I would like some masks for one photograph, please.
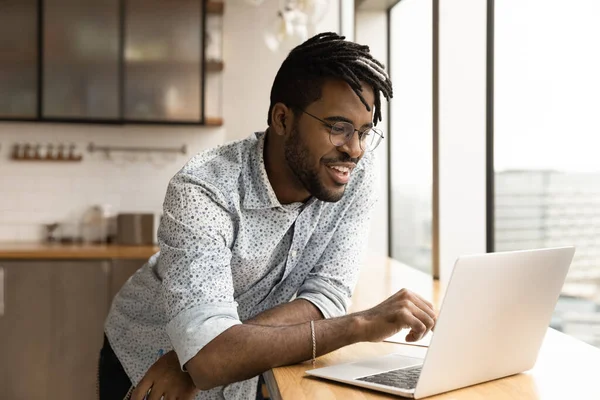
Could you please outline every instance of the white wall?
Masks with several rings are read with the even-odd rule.
[[[161,209],[167,183],[173,174],[195,153],[224,142],[224,128],[209,129],[192,127],[178,128],[147,126],[133,127],[67,124],[1,123],[0,128],[0,183],[0,241],[36,241],[42,238],[42,224],[57,222],[75,222],[89,206],[96,204],[110,204],[116,212],[152,212],[158,214]],[[118,155],[114,161],[106,161],[103,154],[83,152],[84,160],[79,163],[57,163],[13,162],[9,158],[11,144],[16,143],[75,143],[82,152],[90,141],[98,145],[151,146],[175,146],[188,145],[188,156],[177,155],[167,159],[161,155],[155,156],[152,162],[141,157],[134,161],[129,161]]]
[[[346,37],[347,40],[355,40],[355,27],[356,23],[355,6],[355,0],[340,0],[340,13],[341,19],[340,24],[341,30],[340,34]]]
[[[63,124],[0,123],[0,241],[36,241],[42,238],[42,223],[75,221],[86,208],[94,204],[111,204],[115,211],[129,211],[160,212],[168,180],[194,153],[228,141],[245,137],[254,131],[265,129],[270,88],[277,70],[286,55],[270,53],[262,41],[262,30],[276,10],[278,0],[268,0],[258,9],[239,1],[227,1],[223,23],[224,31],[223,115],[226,126],[219,128],[153,126],[118,126]],[[142,160],[125,162],[121,159],[119,163],[106,161],[101,155],[84,153],[84,160],[80,163],[38,163],[9,161],[12,144],[17,143],[75,143],[81,151],[91,142],[108,145],[168,146],[189,145],[188,156],[180,155],[168,160],[159,157],[154,161],[157,165]],[[320,31],[339,31],[339,2],[332,0],[328,14],[316,29]]]
[[[388,256],[388,228],[389,224],[388,215],[388,182],[387,178],[388,166],[387,152],[389,140],[384,139],[376,150],[376,156],[378,161],[379,195],[379,201],[372,220],[369,242],[369,251],[374,254]],[[358,11],[356,14],[356,27],[355,36],[358,43],[370,46],[371,52],[375,58],[385,64],[387,63],[387,16],[385,12],[379,11]],[[384,130],[384,137],[390,133],[386,132],[388,123],[388,108],[386,99],[382,97],[382,121],[377,125]]]
[[[278,8],[279,0],[266,0],[260,7],[254,8],[241,1],[227,2],[226,9],[226,18],[224,22],[224,56],[226,60],[226,68],[224,84],[225,101],[224,106],[224,113],[226,124],[226,140],[234,140],[243,138],[255,131],[266,129],[271,86],[279,67],[286,57],[288,52],[282,51],[275,53],[271,52],[264,44],[262,26],[266,27],[275,17]],[[314,33],[328,31],[339,32],[339,4],[337,0],[330,0],[329,10],[323,20],[318,24]]]
[[[450,276],[455,260],[460,255],[486,252],[486,178],[485,174],[486,116],[486,2],[479,0],[444,0],[440,2],[439,45],[439,185],[440,279],[445,282]]]

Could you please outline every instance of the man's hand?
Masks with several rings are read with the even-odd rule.
[[[182,371],[175,351],[170,351],[158,359],[149,369],[134,391],[131,398],[133,400],[161,400],[162,397],[165,400],[192,400],[198,391],[188,373]]]
[[[365,340],[372,342],[377,342],[381,341],[405,328],[411,329],[405,339],[409,342],[419,341],[428,331],[433,329],[437,319],[437,315],[434,310],[432,304],[416,294],[405,289],[404,288],[380,304],[368,310],[358,313],[367,323],[366,325]]]

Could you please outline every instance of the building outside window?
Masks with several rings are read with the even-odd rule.
[[[495,251],[574,245],[577,250],[552,320],[551,326],[600,348],[600,156],[600,121],[597,116],[600,104],[600,53],[595,50],[600,32],[600,3],[592,0],[571,0],[569,4],[556,0],[506,0],[495,3],[494,152],[495,176]]]

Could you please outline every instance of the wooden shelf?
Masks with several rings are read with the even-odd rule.
[[[219,117],[206,117],[205,120],[204,125],[207,126],[222,126],[223,124],[223,119]]]
[[[126,68],[152,69],[175,70],[199,70],[201,62],[197,61],[170,61],[166,60],[144,61],[140,60],[135,62],[130,61],[125,64]],[[208,72],[219,72],[224,70],[224,62],[219,60],[206,60],[204,66],[205,70]]]
[[[0,55],[0,64],[6,65],[10,65],[12,63],[21,63],[32,64],[37,65],[38,58],[36,53],[30,53],[32,54],[25,53],[7,52]]]
[[[69,158],[60,159],[32,158],[17,158],[11,157],[12,162],[13,161],[34,162],[78,162],[82,161],[82,157],[78,155],[78,158],[68,159]]]
[[[223,71],[224,67],[224,65],[223,61],[213,60],[207,60],[205,63],[205,70],[208,72],[218,72]]]
[[[215,1],[207,0],[206,3],[206,13],[209,14],[215,14],[222,15],[224,12],[224,2],[222,1]]]
[[[192,66],[196,67],[201,63],[201,59],[199,58],[196,60],[180,60],[173,58],[169,56],[165,56],[170,58],[148,59],[125,60],[124,64],[126,67],[133,66],[145,67],[152,66],[170,67],[187,66]]]
[[[159,250],[157,246],[150,245],[138,246],[129,246],[113,244],[111,245],[98,245],[47,243],[10,243],[0,242],[0,259],[60,259],[64,260],[79,259],[147,259]]]

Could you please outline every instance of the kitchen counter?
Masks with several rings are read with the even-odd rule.
[[[0,242],[0,259],[6,260],[10,259],[14,260],[55,259],[78,260],[86,259],[90,260],[99,259],[124,259],[143,260],[147,259],[159,250],[158,246],[126,246],[114,244],[106,245],[94,245],[47,243],[14,243]]]

